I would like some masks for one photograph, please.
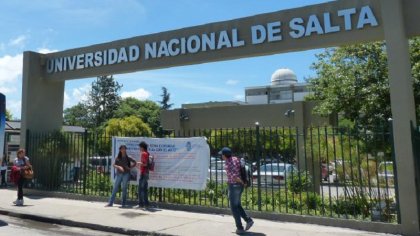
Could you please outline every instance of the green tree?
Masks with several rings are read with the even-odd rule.
[[[78,104],[72,107],[64,109],[64,124],[67,125],[72,125],[77,126],[88,127],[89,125],[88,109],[85,104],[84,104],[80,102]]]
[[[112,75],[108,76],[101,76],[97,77],[97,80],[92,83],[92,88],[89,94],[89,98],[86,105],[88,109],[89,113],[89,128],[97,128],[104,124],[105,122],[114,117],[115,110],[118,109],[121,98],[118,93],[122,86],[117,82],[114,79]]]
[[[150,135],[151,131],[150,127],[145,123],[140,118],[133,115],[128,117],[120,118],[113,118],[108,121],[106,126],[105,129],[107,134],[112,135],[124,135],[131,134],[135,135],[146,136]]]
[[[374,125],[383,124],[387,119],[391,117],[390,96],[388,78],[388,69],[385,42],[373,42],[375,43],[360,44],[340,47],[331,49],[327,49],[322,53],[317,55],[318,61],[311,66],[316,71],[317,77],[308,79],[312,87],[313,93],[308,99],[315,100],[321,101],[314,111],[321,115],[327,115],[333,113],[341,114],[344,118],[362,125]],[[415,98],[417,105],[420,100],[420,42],[418,37],[410,41],[411,60],[412,64],[415,94]]]
[[[166,87],[162,87],[162,94],[160,95],[162,98],[163,99],[159,102],[161,105],[161,109],[164,110],[169,110],[173,105],[173,103],[169,103],[170,99],[170,92],[169,94]]]
[[[122,118],[134,115],[139,118],[144,122],[152,129],[153,133],[157,134],[160,124],[160,108],[157,103],[149,100],[141,101],[135,98],[129,97],[122,100],[118,108],[115,112],[115,118]]]
[[[9,121],[13,119],[13,115],[12,115],[11,111],[10,111],[6,109],[6,112],[5,117],[6,121]]]

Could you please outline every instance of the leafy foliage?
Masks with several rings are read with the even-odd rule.
[[[161,95],[162,99],[159,103],[161,104],[161,109],[164,110],[169,110],[173,105],[173,103],[169,103],[170,99],[170,92],[169,94],[166,87],[162,87],[162,93]]]
[[[322,53],[317,55],[318,61],[312,65],[312,69],[316,70],[317,76],[307,80],[312,86],[314,94],[307,99],[321,101],[314,111],[321,115],[327,115],[333,113],[341,114],[344,118],[362,125],[367,126],[383,124],[391,117],[390,96],[388,78],[388,69],[385,42],[375,42],[373,43],[361,44],[345,46],[331,49],[327,49]],[[416,103],[420,102],[420,38],[413,38],[410,42],[412,69],[414,84],[414,91]]]
[[[56,132],[46,136],[40,136],[39,144],[38,148],[31,150],[31,155],[33,156],[33,160],[31,162],[34,168],[36,176],[37,183],[42,185],[44,188],[55,189],[59,187],[62,183],[64,179],[64,174],[63,170],[65,166],[70,160],[76,156],[79,150],[72,148],[75,142],[80,142],[65,134],[61,132]]]
[[[89,125],[88,113],[88,109],[86,105],[80,102],[78,104],[72,107],[64,109],[64,124],[69,125],[85,127],[88,127]]]
[[[89,128],[96,128],[102,125],[107,121],[113,117],[115,111],[118,107],[121,99],[118,93],[122,86],[118,82],[114,81],[113,75],[109,76],[99,76],[96,81],[92,83],[92,89],[89,94],[89,98],[86,105],[89,113]]]
[[[116,118],[110,119],[107,123],[105,130],[106,129],[107,134],[111,135],[122,134],[134,134],[142,136],[146,136],[150,135],[151,131],[150,127],[139,118],[135,116],[130,116],[128,117],[120,118]]]
[[[150,127],[155,134],[157,133],[160,126],[160,109],[158,105],[154,102],[149,100],[143,101],[130,97],[122,100],[118,108],[115,112],[114,118],[122,118],[131,116],[135,116],[139,118]]]
[[[290,179],[288,183],[287,182],[289,190],[295,193],[307,192],[311,190],[312,186],[312,180],[311,176],[309,172],[301,171],[297,172],[292,173],[289,177],[290,177]]]
[[[5,115],[6,121],[9,121],[13,119],[13,115],[12,115],[11,111],[10,111],[6,109],[6,114]]]

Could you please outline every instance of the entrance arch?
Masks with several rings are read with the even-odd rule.
[[[37,131],[49,131],[61,128],[64,96],[64,80],[101,76],[101,75],[127,73],[137,71],[234,59],[327,47],[379,40],[386,40],[387,45],[392,112],[393,116],[394,142],[398,173],[405,173],[398,178],[400,198],[401,223],[404,234],[417,235],[419,231],[419,220],[418,205],[414,189],[415,181],[410,122],[416,123],[415,109],[408,49],[408,38],[420,35],[420,28],[418,12],[420,2],[416,0],[362,0],[352,1],[341,0],[333,2],[257,15],[243,18],[136,37],[48,54],[24,52],[23,75],[21,146],[26,146],[26,130]]]

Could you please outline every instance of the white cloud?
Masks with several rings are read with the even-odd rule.
[[[240,94],[234,96],[234,100],[239,101],[237,100],[242,100],[240,101],[244,100],[244,95],[238,95]]]
[[[232,80],[230,79],[226,81],[226,84],[229,85],[235,85],[239,83],[239,81],[237,80]]]
[[[21,118],[21,100],[7,100],[6,98],[6,109],[10,111],[11,112],[14,119],[16,118],[19,119]]]
[[[16,80],[21,76],[22,72],[23,58],[23,54],[19,54],[14,56],[6,55],[2,57],[0,57],[0,86],[7,86],[8,89],[16,88]]]
[[[9,43],[10,46],[23,47],[25,45],[26,37],[27,36],[21,35],[17,37],[18,38],[12,39],[10,40]]]
[[[85,84],[84,86],[77,88],[73,89],[72,96],[79,99],[79,101],[86,101],[88,98],[89,91],[91,90],[91,85],[89,84]]]
[[[46,54],[56,52],[59,50],[53,50],[46,48],[39,48],[38,51],[39,53]]]
[[[75,88],[70,91],[65,91],[64,96],[64,109],[67,108],[71,107],[79,103],[79,102],[86,101],[88,98],[88,94],[91,88],[91,86],[90,84],[86,84],[80,87],[76,88]]]
[[[64,93],[64,108],[70,107],[69,106],[68,104],[72,101],[70,101],[70,97],[66,91]]]
[[[151,92],[148,91],[142,88],[140,88],[134,91],[128,91],[122,92],[121,96],[122,98],[133,97],[140,100],[145,100],[152,96]]]
[[[0,88],[0,93],[7,94],[9,94],[17,91],[18,90],[14,87],[7,87],[3,86],[1,87]]]

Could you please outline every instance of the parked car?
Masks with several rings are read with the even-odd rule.
[[[330,161],[330,163],[328,167],[330,181],[336,183],[342,183],[347,182],[358,181],[363,178],[364,174],[365,171],[361,168],[357,162],[351,162],[348,160],[344,160],[344,161],[340,158],[337,157],[337,159],[333,161]]]
[[[208,171],[209,172],[208,176],[208,180],[212,180],[217,182],[220,183],[226,183],[227,181],[227,174],[224,168],[225,168],[225,161],[221,160],[217,160],[219,161],[211,161],[210,164]],[[251,168],[251,164],[247,163],[245,163],[245,167],[248,172]]]
[[[224,168],[225,163],[226,162],[221,160],[217,160],[215,161],[211,161],[210,164],[208,171],[209,172],[208,177],[209,180],[211,180],[215,181],[219,183],[227,182],[227,174]]]
[[[344,179],[342,175],[343,175],[343,168],[349,166],[349,165],[345,160],[344,162],[340,159],[338,159],[336,160],[330,161],[328,168],[330,181],[336,183],[343,179]],[[343,164],[343,162],[344,163],[344,167]],[[348,173],[345,174],[348,175]]]
[[[388,182],[388,185],[393,185],[394,179],[394,166],[392,161],[385,161],[378,164],[378,178],[380,183],[384,183]]]
[[[112,156],[91,156],[93,157],[88,157],[89,163],[89,167],[96,170],[97,172],[102,173],[110,173],[112,165]]]
[[[267,164],[260,166],[261,184],[264,185],[281,185],[285,183],[286,179],[292,177],[293,174],[297,174],[298,170],[296,166],[292,164],[280,163],[273,163],[271,164]],[[252,175],[253,177],[253,184],[256,185],[258,180],[258,172],[254,171]]]
[[[218,157],[211,156],[210,158],[210,162],[220,161],[222,159]]]

